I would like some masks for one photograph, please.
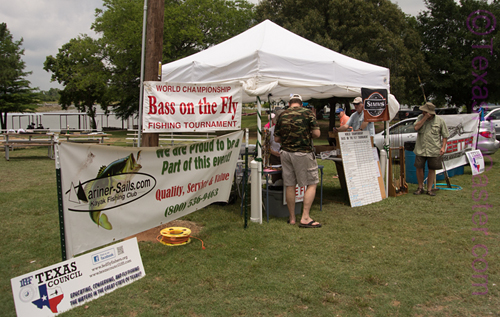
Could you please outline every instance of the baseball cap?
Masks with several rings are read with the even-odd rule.
[[[336,109],[335,113],[338,114],[341,112],[344,112],[344,109],[340,108]]]
[[[302,97],[298,94],[291,94],[290,96],[290,100],[295,99],[300,99],[298,100],[302,101]]]
[[[360,97],[356,97],[353,102],[353,104],[359,104],[363,102],[362,98]]]

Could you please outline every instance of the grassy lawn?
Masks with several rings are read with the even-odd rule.
[[[171,248],[158,243],[140,242],[139,246],[146,273],[145,278],[61,315],[66,316],[364,316],[500,316],[499,280],[500,276],[499,236],[500,186],[500,151],[492,157],[492,167],[479,178],[473,180],[470,168],[465,167],[465,174],[451,178],[451,183],[463,187],[460,191],[439,191],[436,197],[411,195],[417,186],[410,183],[410,194],[361,207],[351,208],[345,199],[337,179],[331,177],[337,173],[332,161],[318,161],[325,166],[323,211],[319,211],[319,192],[312,209],[312,217],[323,224],[322,229],[300,229],[296,226],[287,225],[286,218],[271,218],[269,223],[258,224],[252,223],[244,230],[239,203],[223,207],[213,205],[182,218],[195,222],[204,228],[197,236],[205,241],[206,251],[197,240],[185,246]],[[13,150],[10,162],[0,158],[0,208],[3,218],[1,223],[0,310],[3,316],[16,316],[10,282],[11,278],[61,261],[55,169],[54,161],[47,157],[47,148]],[[476,258],[471,250],[480,243],[488,249],[484,258],[488,265],[476,261],[474,270],[472,264]],[[485,282],[473,275],[488,275],[488,291],[486,295],[472,295],[486,290],[471,284]],[[473,213],[483,210],[488,216],[487,224],[473,224]],[[114,144],[124,144],[125,132],[112,132]],[[255,115],[242,119],[249,127],[255,119]],[[475,255],[485,254],[484,248],[476,248]],[[473,228],[487,228],[488,235]],[[327,144],[325,136],[316,144]],[[478,205],[492,205],[487,209]],[[326,121],[322,122],[322,133]]]

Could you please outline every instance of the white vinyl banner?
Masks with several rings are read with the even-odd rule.
[[[242,86],[233,84],[217,85],[206,84],[202,85],[146,81],[144,85],[143,116],[143,132],[149,133],[172,132],[191,132],[231,130],[237,130],[241,128],[242,99]]]
[[[479,121],[479,116],[476,114],[461,114],[459,115],[443,115],[439,117],[444,119],[449,131],[449,137],[447,143],[447,148],[446,152],[443,156],[444,163],[447,170],[467,164],[466,152],[476,149],[476,145]],[[443,170],[438,170],[437,173],[445,172]]]
[[[67,257],[70,257],[91,249],[141,232],[171,221],[202,208],[214,202],[228,201],[240,148],[243,132],[239,131],[206,141],[170,147],[154,148],[109,147],[100,145],[90,145],[63,143],[59,144]]]
[[[81,305],[133,282],[145,276],[145,272],[138,248],[137,239],[133,238],[89,253],[73,259],[67,260],[51,266],[11,279],[11,284],[17,315],[29,317],[36,316],[54,316],[60,313]]]

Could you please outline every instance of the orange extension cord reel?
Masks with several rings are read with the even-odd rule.
[[[170,228],[165,228],[160,231],[160,235],[157,237],[157,241],[165,245],[170,246],[178,246],[185,245],[191,242],[191,238],[199,239],[202,243],[202,249],[205,249],[204,244],[202,240],[198,238],[190,236],[191,232],[190,228],[178,227],[168,227]]]

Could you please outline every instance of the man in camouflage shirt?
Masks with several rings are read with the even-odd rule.
[[[320,223],[314,221],[310,216],[310,209],[315,198],[316,188],[319,181],[318,172],[318,166],[315,157],[312,141],[312,139],[320,137],[320,128],[313,113],[308,109],[302,107],[302,99],[300,95],[293,94],[289,102],[290,107],[284,112],[278,118],[274,133],[276,142],[281,143],[280,158],[281,156],[283,178],[286,189],[286,200],[289,213],[289,224],[295,224],[295,187],[297,183],[300,187],[307,186],[303,202],[303,211],[299,226],[307,228],[314,228],[321,227]]]

